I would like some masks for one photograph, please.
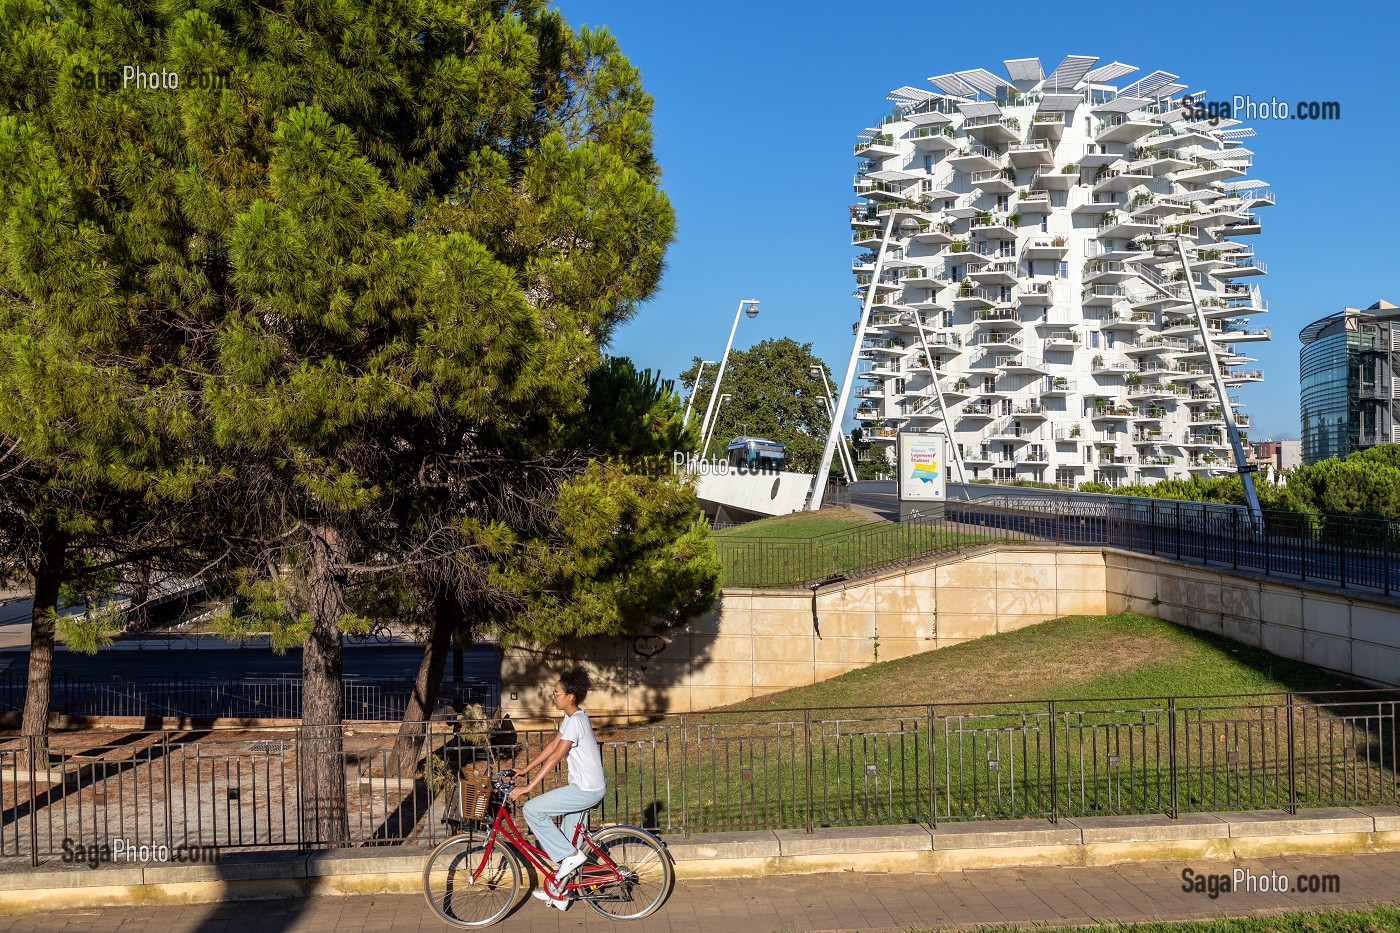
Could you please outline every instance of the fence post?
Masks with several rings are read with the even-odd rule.
[[[688,838],[690,834],[690,826],[688,818],[688,749],[686,716],[683,712],[679,717],[680,739],[682,826],[683,837]]]
[[[173,799],[174,795],[172,786],[170,736],[168,731],[162,731],[162,754],[164,765],[165,793],[165,823],[167,843],[174,847],[173,828]]]
[[[1345,587],[1347,582],[1346,573],[1346,543],[1344,535],[1338,534],[1339,585]]]
[[[1231,511],[1232,519],[1232,569],[1238,569],[1239,563],[1239,539],[1240,535],[1239,524],[1239,512],[1236,508]]]
[[[1307,577],[1308,543],[1311,537],[1313,526],[1313,522],[1311,516],[1304,516],[1304,521],[1308,526],[1303,535],[1302,533],[1302,552],[1300,560],[1300,576],[1302,581],[1306,581]]]
[[[1383,546],[1382,569],[1384,581],[1383,588],[1385,595],[1390,595],[1391,589],[1391,549],[1392,545],[1391,536],[1393,522],[1386,520],[1385,525],[1385,532],[1383,536]]]
[[[936,828],[937,824],[936,811],[936,762],[935,739],[935,707],[931,704],[928,708],[928,758],[930,766],[929,797],[929,824],[931,828]]]
[[[1182,522],[1181,519],[1181,503],[1177,501],[1174,505],[1175,517],[1175,533],[1176,559],[1180,561],[1181,557]]]
[[[1177,766],[1177,718],[1176,697],[1168,697],[1168,736],[1169,746],[1168,753],[1170,800],[1169,805],[1169,815],[1171,819],[1179,819],[1179,790]]]
[[[806,820],[805,831],[810,834],[814,832],[813,796],[812,768],[813,764],[813,757],[811,741],[811,709],[807,707],[804,711],[804,743],[806,750],[805,785],[806,795]]]
[[[1294,720],[1295,710],[1295,696],[1292,691],[1286,694],[1287,710],[1287,729],[1286,733],[1288,745],[1287,755],[1288,813],[1293,816],[1297,814],[1295,728]]]
[[[28,737],[27,748],[29,787],[28,796],[31,852],[31,865],[36,867],[40,864],[37,826],[39,814],[36,797],[36,759],[40,741],[45,742],[46,768],[49,764],[47,753],[47,736],[32,736]]]
[[[1263,541],[1264,565],[1264,573],[1267,577],[1271,572],[1271,562],[1270,537],[1267,521],[1260,521],[1260,531]]]
[[[1156,500],[1152,500],[1150,504],[1151,510],[1151,522],[1149,528],[1149,534],[1150,552],[1155,556],[1156,550],[1157,509]]]
[[[1058,766],[1057,743],[1057,712],[1056,701],[1052,699],[1048,701],[1049,723],[1050,769],[1051,800],[1050,817],[1052,824],[1058,825]]]

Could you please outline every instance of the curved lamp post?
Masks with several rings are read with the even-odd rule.
[[[684,414],[682,428],[686,427],[694,404],[695,397],[699,392],[705,367],[714,363],[715,361],[702,360],[696,375],[696,380],[689,397]]]
[[[719,391],[740,317],[745,314],[752,319],[758,315],[758,299],[743,299],[739,303],[724,354],[721,360],[701,429],[702,439],[701,453],[703,458],[709,435],[714,426],[713,421],[716,416],[716,402],[719,396]]]

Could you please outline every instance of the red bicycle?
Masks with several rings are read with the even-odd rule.
[[[573,846],[589,857],[574,876],[560,887],[546,854],[525,840],[508,812],[507,797],[514,788],[514,770],[503,770],[492,777],[492,802],[497,807],[494,820],[485,835],[471,832],[450,837],[433,851],[423,873],[424,894],[436,914],[447,923],[461,927],[484,927],[498,921],[512,909],[521,887],[522,859],[535,866],[546,892],[553,897],[568,897],[582,901],[601,915],[618,920],[640,919],[653,913],[669,897],[674,881],[674,869],[664,843],[648,831],[628,826],[610,826],[593,835],[587,828],[587,814],[574,833]]]

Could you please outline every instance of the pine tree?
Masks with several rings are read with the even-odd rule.
[[[676,539],[686,592],[704,591],[708,565],[689,525],[682,526],[686,490],[675,484],[659,511],[644,504],[650,490],[628,473],[570,447],[606,339],[656,287],[673,222],[651,151],[650,98],[606,31],[571,29],[539,0],[450,4],[420,0],[384,7],[315,1],[195,5],[103,0],[65,11],[31,0],[0,0],[0,26],[12,40],[0,53],[0,293],[9,306],[0,335],[0,394],[8,395],[3,423],[43,462],[63,462],[74,477],[177,502],[217,493],[229,538],[253,549],[284,611],[284,632],[303,641],[303,837],[332,845],[346,836],[341,756],[341,631],[359,622],[347,610],[347,584],[361,575],[444,559],[461,546],[493,554],[519,604],[535,605],[539,580],[582,589],[593,572],[625,603],[629,572],[607,577],[637,552]],[[524,462],[523,477],[554,476],[557,530],[578,550],[563,559],[493,515],[494,489]],[[676,599],[635,600],[598,622],[585,606],[567,615],[573,625],[594,627],[672,605]],[[447,486],[459,507],[448,515],[406,517],[401,503]],[[183,76],[179,91],[123,87],[121,65]],[[614,541],[607,522],[648,538],[633,547]],[[386,544],[384,528],[413,529],[416,540]],[[550,635],[541,610],[520,617]]]

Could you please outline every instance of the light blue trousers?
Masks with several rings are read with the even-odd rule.
[[[602,800],[606,790],[585,791],[572,783],[527,800],[523,807],[524,817],[540,846],[556,864],[575,851],[572,841],[575,830],[587,810]],[[552,817],[563,815],[562,826],[556,826]]]

